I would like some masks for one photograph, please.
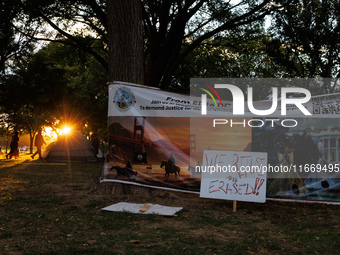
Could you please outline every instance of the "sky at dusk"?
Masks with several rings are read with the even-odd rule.
[[[251,128],[247,126],[237,125],[230,127],[230,124],[222,125],[216,125],[216,127],[213,127],[213,118],[205,117],[200,118],[191,118],[191,127],[190,125],[191,134],[196,134],[196,143],[197,151],[210,149],[209,150],[236,151],[243,151],[247,145],[247,144],[251,142],[252,134]],[[234,122],[242,122],[244,118],[232,118]],[[250,119],[246,119],[245,118],[246,122]]]
[[[209,149],[214,150],[239,151],[243,151],[249,142],[251,142],[251,128],[238,125],[231,127],[228,125],[219,125],[213,127],[213,118],[205,117],[194,118],[172,117],[146,117],[145,132],[145,137],[154,142],[160,140],[166,140],[177,146],[178,148],[183,149],[190,147],[190,134],[195,134],[196,138],[196,150],[201,151]],[[113,120],[119,123],[132,132],[133,130],[134,117],[118,117]],[[238,122],[242,122],[244,118],[233,118],[233,121]]]

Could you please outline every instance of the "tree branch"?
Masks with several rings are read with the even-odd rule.
[[[107,72],[108,70],[108,63],[98,54],[89,47],[81,42],[80,40],[61,29],[55,24],[47,17],[42,13],[40,12],[41,17],[53,28],[57,31],[62,35],[64,36],[75,43],[76,47],[77,47],[95,57],[104,68]]]
[[[186,48],[179,58],[179,62],[181,61],[188,55],[205,40],[208,39],[218,33],[223,31],[243,25],[248,24],[254,21],[259,20],[263,18],[271,12],[271,10],[268,10],[259,16],[255,17],[249,19],[249,17],[253,16],[255,13],[265,7],[270,1],[271,0],[265,0],[264,2],[256,7],[250,11],[242,15],[232,19],[225,23],[219,27],[199,37]]]
[[[107,17],[106,13],[105,13],[101,7],[102,6],[99,6],[95,0],[82,0],[82,2],[86,5],[87,5],[92,8],[92,9],[96,15],[96,16],[100,21],[106,30],[108,30]]]

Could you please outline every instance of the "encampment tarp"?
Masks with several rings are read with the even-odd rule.
[[[79,162],[93,162],[97,161],[93,146],[91,144],[81,132],[77,130],[71,130],[71,132],[67,134],[62,135],[57,141],[53,142],[47,146],[46,150],[43,155],[44,158],[49,161],[55,161],[66,162],[70,161]]]

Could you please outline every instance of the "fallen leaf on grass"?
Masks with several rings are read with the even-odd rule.
[[[262,247],[260,250],[260,252],[267,252],[268,248],[266,247]]]
[[[141,242],[138,240],[132,240],[128,241],[125,241],[125,243],[128,242],[129,243],[138,244]]]
[[[88,240],[87,243],[89,244],[93,244],[97,243],[97,240]]]

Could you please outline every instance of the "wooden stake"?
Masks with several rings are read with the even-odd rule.
[[[233,202],[233,213],[236,213],[237,203],[237,202],[235,199]]]

